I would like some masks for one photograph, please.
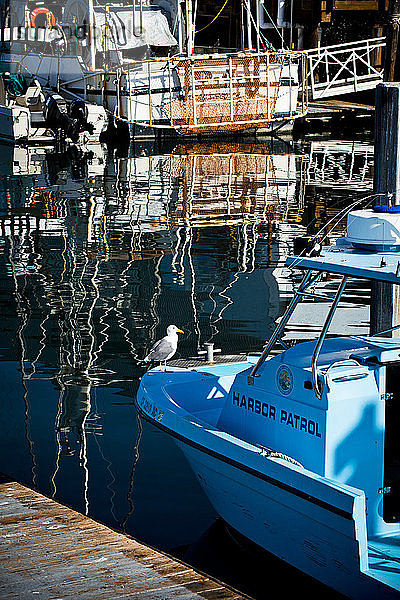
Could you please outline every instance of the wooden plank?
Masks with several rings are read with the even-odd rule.
[[[379,11],[379,4],[378,0],[354,0],[356,1],[348,0],[334,0],[333,5],[333,10],[344,11],[354,11],[358,10]]]
[[[114,531],[99,523],[15,482],[8,481],[0,477],[0,599],[13,600],[36,596],[43,600],[51,600],[61,597],[65,600],[102,600],[132,598],[143,600],[193,600],[201,598],[212,600],[245,600],[245,596],[214,579],[197,572],[189,566],[163,553],[146,546],[130,537]]]

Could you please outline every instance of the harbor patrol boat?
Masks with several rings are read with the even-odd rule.
[[[400,214],[367,210],[348,214],[347,237],[338,239],[335,246],[322,248],[319,256],[291,256],[286,265],[304,271],[304,276],[292,300],[259,358],[201,364],[152,369],[143,376],[137,395],[137,406],[144,417],[175,438],[207,496],[220,516],[232,527],[263,548],[346,596],[357,599],[400,598],[400,493],[399,446],[395,439],[399,410],[400,340],[379,335],[327,338],[327,333],[348,279],[353,277],[395,285],[400,285]],[[302,342],[271,356],[276,342],[282,342],[284,329],[300,299],[316,296],[313,287],[320,276],[327,274],[340,281],[317,341]]]

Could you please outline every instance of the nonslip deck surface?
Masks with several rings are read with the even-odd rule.
[[[212,600],[244,600],[245,597],[216,581],[198,573],[186,565],[146,546],[125,535],[116,532],[13,481],[0,477],[0,600],[21,600],[37,598],[43,600],[79,599],[84,600],[113,600],[127,598],[145,600],[197,600],[202,598]]]
[[[166,366],[185,368],[190,368],[209,367],[218,364],[230,363],[245,362],[247,361],[247,355],[243,354],[235,355],[222,355],[216,354],[212,363],[208,362],[203,358],[194,357],[188,358],[177,359],[168,361],[168,365]]]

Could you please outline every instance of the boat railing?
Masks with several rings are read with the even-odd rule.
[[[313,352],[311,363],[313,388],[318,399],[321,399],[323,389],[319,386],[317,364],[321,348],[335,313],[348,279],[348,277],[344,276],[339,286],[325,321]]]
[[[275,344],[280,338],[295,308],[299,302],[302,296],[302,293],[310,283],[312,276],[312,271],[308,270],[304,275],[297,291],[279,322],[259,359],[248,377],[249,386],[254,384],[254,378],[259,376],[258,372],[260,367],[266,360]]]
[[[307,270],[300,284],[284,314],[274,331],[257,363],[253,368],[248,378],[248,385],[254,385],[254,378],[261,376],[258,372],[261,366],[266,361],[277,341],[285,348],[286,344],[281,339],[284,330],[297,305],[303,297],[309,297],[317,299],[329,300],[332,303],[316,343],[311,359],[312,382],[315,394],[320,400],[323,391],[318,378],[318,358],[324,341],[336,311],[348,279],[347,275],[342,278],[334,298],[326,296],[309,291],[305,289],[315,283],[321,274],[314,275],[312,270]]]
[[[268,127],[272,121],[291,120],[295,117],[306,114],[308,108],[307,79],[306,72],[307,58],[305,52],[290,52],[240,53],[233,54],[201,55],[187,57],[179,56],[150,59],[133,63],[123,68],[128,96],[132,93],[137,82],[138,64],[142,67],[144,85],[147,89],[148,112],[151,126],[158,127],[151,116],[160,112],[178,133],[194,133],[240,130],[251,126]],[[281,87],[285,87],[287,106],[282,114],[274,114]]]
[[[122,119],[128,123],[140,123],[155,128],[171,128],[182,134],[232,131],[252,128],[268,128],[272,122],[290,121],[308,112],[307,74],[307,55],[301,51],[285,52],[275,52],[159,57],[130,62],[110,69],[103,69],[89,72],[63,83],[61,88],[74,97],[74,84],[81,81],[84,99],[101,90],[103,106],[113,112],[115,119]],[[109,98],[111,92],[115,100]]]

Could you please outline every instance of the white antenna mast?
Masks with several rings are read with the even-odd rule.
[[[95,18],[93,0],[88,0],[89,22],[90,47],[90,51],[91,69],[93,72],[96,68],[95,62],[96,52],[95,28]]]
[[[193,53],[193,21],[192,4],[192,0],[186,0],[186,28],[187,48],[187,52],[190,57]]]

